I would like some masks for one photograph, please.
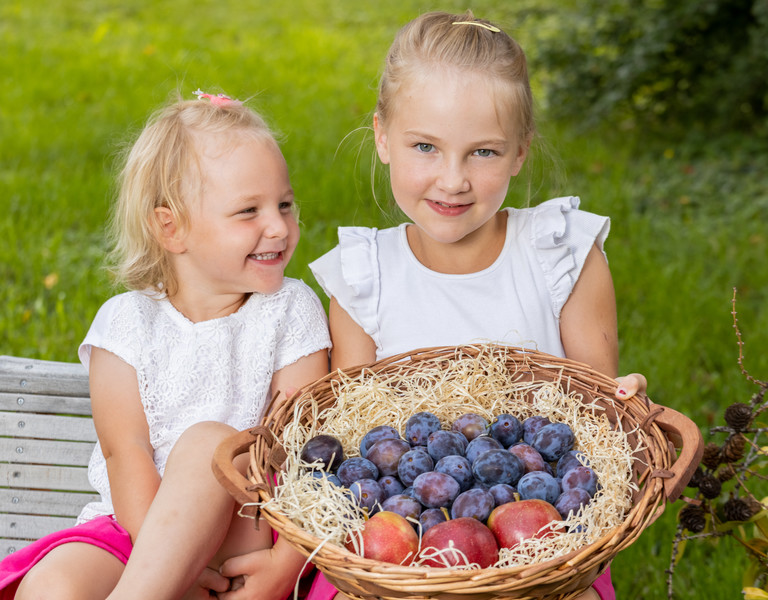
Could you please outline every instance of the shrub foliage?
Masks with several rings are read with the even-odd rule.
[[[538,58],[550,75],[544,83],[550,107],[555,114],[591,124],[607,118],[625,117],[644,127],[661,126],[669,133],[671,128],[679,132],[694,129],[715,133],[737,131],[768,131],[768,11],[768,1],[759,0],[587,0],[579,3],[554,36],[542,45]]]

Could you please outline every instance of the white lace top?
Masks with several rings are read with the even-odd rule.
[[[197,421],[213,420],[226,423],[239,430],[247,429],[257,423],[272,393],[270,387],[273,373],[304,356],[330,347],[326,315],[315,293],[302,281],[286,278],[281,289],[271,295],[253,294],[239,310],[229,316],[198,323],[190,322],[164,298],[141,292],[129,292],[112,297],[99,310],[79,350],[80,361],[88,368],[91,348],[97,346],[113,353],[135,368],[158,471],[162,476],[170,450],[182,432]],[[101,502],[86,505],[77,521],[83,522],[100,515],[113,513],[105,461],[98,442],[89,463],[89,481],[101,496]]]
[[[310,265],[318,282],[375,342],[378,359],[424,347],[467,344],[475,342],[496,342],[533,348],[564,357],[559,328],[560,312],[571,293],[593,244],[602,249],[611,225],[608,218],[578,210],[579,200],[576,196],[553,199],[531,208],[506,210],[508,215],[505,244],[494,264],[479,272],[466,274],[446,274],[432,271],[419,262],[410,249],[406,235],[406,224],[383,230],[360,227],[343,227],[338,229],[339,245]]]

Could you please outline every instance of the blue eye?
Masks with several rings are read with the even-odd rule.
[[[431,144],[427,143],[419,143],[418,142],[417,147],[420,152],[428,153],[431,152],[434,148],[435,147]]]
[[[479,149],[474,153],[478,156],[483,157],[490,157],[495,155],[496,154],[493,150],[487,149]]]

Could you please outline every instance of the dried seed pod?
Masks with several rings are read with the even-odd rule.
[[[710,474],[706,474],[702,479],[699,486],[699,490],[704,497],[708,499],[712,499],[716,498],[720,495],[722,487],[721,482],[717,478]]]
[[[709,442],[704,449],[702,460],[702,464],[710,470],[715,470],[720,463],[722,458],[722,454],[720,446],[713,442]]]
[[[705,513],[703,507],[687,504],[681,511],[679,515],[679,522],[683,527],[692,533],[699,533],[705,528],[706,523]]]
[[[723,510],[726,520],[731,521],[748,521],[755,513],[753,507],[749,502],[742,498],[736,497],[732,497],[723,505]]]
[[[752,420],[753,416],[751,408],[746,403],[737,402],[726,408],[725,415],[725,420],[729,427],[736,431],[743,431],[747,429]]]
[[[722,484],[732,479],[735,475],[736,471],[732,464],[724,464],[720,469],[717,474],[718,479]]]
[[[746,439],[744,435],[740,433],[737,433],[730,436],[723,445],[722,455],[724,462],[732,463],[741,460],[744,455],[744,451],[746,443]]]
[[[698,488],[701,481],[704,475],[704,472],[701,466],[697,466],[688,483],[687,486],[693,488]]]

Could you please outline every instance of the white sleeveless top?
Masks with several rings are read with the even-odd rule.
[[[118,295],[105,302],[98,312],[79,350],[79,358],[88,370],[91,348],[99,347],[115,354],[136,369],[141,399],[148,423],[156,468],[162,476],[170,450],[182,432],[194,423],[210,420],[226,423],[240,431],[257,424],[272,394],[270,387],[273,373],[305,356],[330,347],[326,315],[316,294],[302,281],[286,278],[280,290],[270,295],[253,293],[239,310],[228,316],[198,323],[189,322],[164,296],[134,291]],[[100,515],[113,513],[105,460],[98,442],[89,463],[89,482],[101,494],[101,502],[87,504],[77,521],[83,522]]]
[[[579,200],[576,196],[550,200],[532,208],[520,209],[507,208],[508,217],[505,244],[496,261],[483,271],[467,274],[443,274],[428,269],[416,259],[407,242],[406,224],[383,230],[359,227],[343,227],[338,229],[339,245],[309,265],[321,286],[375,342],[379,359],[423,347],[491,342],[527,347],[564,357],[559,328],[560,313],[575,284],[590,250],[595,243],[602,250],[611,225],[608,218],[578,210]]]

